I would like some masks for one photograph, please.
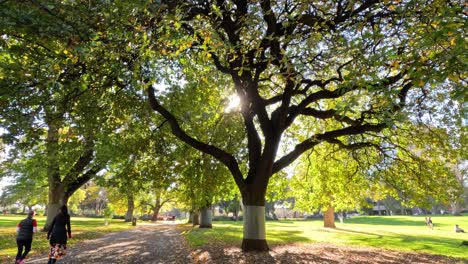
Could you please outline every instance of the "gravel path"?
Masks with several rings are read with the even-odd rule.
[[[108,264],[121,263],[168,263],[187,264],[192,263],[190,252],[182,235],[176,230],[175,225],[167,224],[142,224],[133,229],[121,232],[109,234],[103,237],[94,240],[90,240],[71,246],[67,252],[67,256],[56,263],[104,263]],[[43,255],[27,259],[26,263],[47,263],[47,255]]]

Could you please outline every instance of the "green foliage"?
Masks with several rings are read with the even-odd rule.
[[[387,1],[352,3],[337,1],[324,1],[311,4],[298,1],[222,2],[209,1],[203,6],[194,1],[161,5],[161,26],[157,28],[159,38],[152,39],[159,48],[148,64],[164,65],[147,71],[145,76],[153,81],[169,85],[167,90],[158,90],[152,104],[153,108],[167,119],[175,135],[193,147],[216,158],[229,168],[244,198],[250,198],[259,192],[264,196],[268,183],[282,182],[270,178],[313,148],[326,153],[326,147],[320,148],[319,144],[331,144],[343,149],[354,150],[352,158],[346,154],[340,154],[335,162],[327,160],[327,156],[319,154],[313,163],[317,208],[333,202],[339,207],[358,207],[363,197],[390,194],[399,198],[420,202],[441,191],[444,185],[454,193],[453,177],[443,172],[442,166],[406,151],[412,147],[408,144],[395,150],[393,141],[397,141],[394,129],[404,129],[415,124],[414,116],[423,113],[421,103],[426,100],[437,105],[438,100],[426,96],[436,90],[460,96],[467,61],[460,57],[467,42],[462,29],[467,22],[461,6],[437,1],[391,2]],[[241,106],[233,125],[221,127],[226,131],[232,128],[243,128],[241,146],[228,150],[224,142],[211,141],[210,134],[218,118],[223,98],[234,91],[241,99]],[[422,174],[425,186],[434,187],[429,190],[422,188],[410,195]],[[434,173],[439,174],[442,181],[438,184]],[[210,95],[218,96],[217,100],[210,100]],[[446,200],[443,194],[436,199]],[[188,99],[197,107],[187,104]],[[264,200],[255,198],[253,203]],[[453,95],[448,101],[458,97]]]
[[[103,181],[122,192],[148,191],[157,196],[164,190],[181,198],[187,208],[199,207],[221,199],[229,200],[237,193],[232,186],[235,181],[244,197],[263,196],[270,181],[269,200],[285,196],[288,175],[281,171],[312,148],[322,151],[313,159],[310,186],[314,191],[316,207],[323,207],[326,202],[336,203],[336,207],[359,206],[352,198],[362,197],[365,189],[372,196],[390,194],[405,200],[422,203],[430,197],[445,203],[460,194],[452,171],[446,166],[465,159],[466,132],[463,126],[466,78],[465,37],[466,17],[462,6],[441,1],[365,1],[361,2],[325,1],[310,3],[295,1],[206,2],[203,6],[197,2],[142,1],[102,1],[85,3],[81,1],[44,2],[2,1],[0,13],[0,117],[3,143],[11,145],[11,160],[0,168],[2,174],[15,174],[19,177],[35,174],[34,182],[64,187],[69,195],[104,168],[108,172]],[[457,146],[456,151],[443,152],[451,148],[439,148],[417,122],[428,124],[431,119],[423,116],[435,109],[441,114],[436,134],[459,134],[459,140],[449,140],[448,146]],[[154,84],[166,85],[155,93],[157,102],[166,108],[158,109],[166,120],[151,116],[142,89]],[[340,152],[335,160],[328,160],[319,144],[331,144],[352,151],[357,164]],[[170,136],[166,122],[177,137],[206,154],[189,151]],[[236,111],[226,112],[228,101],[235,93],[242,102]],[[308,175],[310,169],[302,168],[297,177]],[[404,130],[421,132],[401,136]],[[438,130],[444,125],[450,127],[443,133]],[[36,164],[22,168],[16,164]],[[228,179],[228,169],[235,179]],[[441,159],[448,152],[449,158]]]
[[[376,182],[371,181],[366,176],[366,172],[359,167],[359,163],[352,157],[350,153],[334,148],[333,145],[324,144],[316,148],[300,161],[296,169],[296,173],[292,179],[291,184],[292,194],[296,199],[295,205],[297,209],[307,212],[326,211],[330,206],[334,207],[335,211],[358,210],[366,205],[365,198],[370,197],[369,190]]]
[[[3,163],[6,171],[0,172],[0,178],[7,177],[11,177],[14,179],[14,183],[5,187],[5,195],[9,196],[9,202],[10,204],[18,202],[28,206],[43,205],[47,204],[47,176],[46,171],[43,165],[43,157],[39,154],[41,150],[34,150],[26,153],[26,154],[15,160],[10,160]]]
[[[134,38],[135,31],[127,30],[133,27],[135,21],[128,21],[126,16],[137,15],[143,2],[135,2],[131,5],[123,3],[100,2],[84,4],[80,2],[70,1],[58,3],[51,1],[29,4],[24,2],[8,1],[3,4],[0,12],[2,37],[0,44],[0,85],[2,89],[0,100],[0,112],[1,128],[6,130],[1,136],[12,148],[10,157],[13,161],[24,156],[31,157],[30,150],[34,154],[33,159],[42,160],[38,167],[45,173],[40,175],[48,182],[51,189],[50,203],[58,203],[62,196],[68,197],[105,167],[109,161],[116,156],[126,143],[118,141],[117,131],[128,132],[133,126],[126,122],[135,117],[135,112],[143,119],[145,104],[133,88],[136,81],[133,77],[137,67],[138,49],[145,42],[140,38]],[[10,167],[8,172],[19,173],[15,168]]]
[[[79,209],[80,203],[85,200],[86,196],[86,191],[81,188],[80,188],[71,196],[68,202],[68,207],[71,212],[77,213]]]
[[[114,210],[112,205],[108,204],[104,210],[104,213],[103,214],[106,219],[111,219],[114,214]]]

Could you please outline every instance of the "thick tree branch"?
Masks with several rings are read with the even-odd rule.
[[[242,113],[246,130],[248,143],[249,155],[249,163],[251,168],[255,168],[254,164],[256,164],[259,159],[261,155],[261,140],[256,129],[254,124],[253,117],[250,113]]]
[[[73,193],[90,180],[94,177],[96,176],[96,174],[103,168],[99,165],[94,166],[79,177],[75,178],[72,180],[68,180],[65,182],[69,183],[64,187],[66,188],[65,193],[66,197],[70,197]]]
[[[354,120],[347,116],[340,115],[335,109],[325,110],[318,110],[311,108],[306,108],[299,114],[303,115],[310,116],[320,119],[326,119],[333,118],[338,121],[348,123],[346,124],[352,125],[356,125],[360,124],[363,120]]]
[[[347,87],[343,86],[332,91],[328,90],[321,90],[313,93],[309,95],[296,106],[291,107],[289,115],[286,122],[286,125],[289,126],[300,113],[302,113],[307,106],[312,103],[322,99],[333,99],[338,98],[351,91],[358,89],[358,86]]]
[[[93,159],[94,148],[94,144],[92,141],[91,143],[87,143],[84,150],[82,154],[65,176],[63,182],[66,183],[74,181],[75,177],[76,179],[80,173],[82,173],[86,166],[88,166]]]
[[[208,154],[212,156],[224,164],[231,172],[233,176],[236,183],[241,190],[245,188],[242,174],[239,168],[238,163],[234,157],[230,154],[212,145],[207,144],[196,139],[188,135],[180,126],[174,115],[158,103],[158,102],[154,94],[154,88],[149,84],[148,91],[149,103],[153,110],[154,110],[160,114],[169,122],[171,129],[172,133],[182,141],[198,150]]]
[[[325,133],[315,135],[311,137],[296,145],[293,150],[276,161],[273,166],[273,174],[281,170],[290,164],[306,151],[310,149],[316,145],[324,141],[335,143],[338,137],[350,135],[356,135],[361,134],[367,132],[379,132],[388,126],[384,122],[379,124],[365,124],[356,126],[352,126],[340,129],[325,132]]]
[[[332,30],[336,30],[341,23],[346,22],[355,17],[379,2],[378,0],[368,0],[363,2],[360,6],[353,10],[343,10],[342,7],[338,6],[337,11],[333,19],[326,19],[315,14],[306,14],[302,15],[297,18],[299,22],[312,28],[314,28],[320,31]],[[372,17],[368,17],[367,20],[373,19]],[[353,7],[350,3],[348,6]]]

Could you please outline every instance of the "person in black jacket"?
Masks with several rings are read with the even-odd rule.
[[[59,213],[57,215],[53,220],[52,224],[48,232],[47,237],[48,241],[50,238],[50,246],[49,259],[48,264],[55,263],[57,259],[62,258],[66,253],[67,235],[68,233],[68,238],[72,238],[71,231],[70,220],[70,216],[68,212],[67,206],[63,205],[60,209]]]
[[[21,264],[31,249],[33,234],[37,232],[37,220],[33,219],[34,211],[29,211],[27,218],[21,221],[17,226],[17,235],[16,242],[17,240],[18,251],[16,257],[16,263]],[[24,247],[24,252],[22,251]]]

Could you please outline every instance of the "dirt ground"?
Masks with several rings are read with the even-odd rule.
[[[139,263],[164,264],[168,263],[185,264],[193,263],[188,246],[184,238],[176,229],[174,225],[152,224],[140,224],[136,228],[116,233],[109,234],[103,237],[94,240],[90,240],[79,243],[71,247],[67,251],[67,255],[55,263],[71,263],[75,264],[90,263],[114,264],[127,263]],[[46,254],[26,259],[25,263],[47,263],[49,257]]]
[[[156,263],[167,264],[171,263],[180,264],[203,263],[236,264],[243,263],[248,264],[253,263],[257,264],[290,263],[300,263],[361,264],[365,263],[390,264],[400,264],[405,263],[418,264],[445,263],[449,264],[458,263],[463,264],[468,262],[451,258],[426,254],[420,254],[359,247],[315,243],[311,244],[298,244],[284,245],[272,247],[270,252],[262,253],[243,253],[238,246],[231,246],[211,244],[191,251],[183,237],[177,230],[175,226],[170,224],[140,224],[137,228],[117,233],[109,234],[101,238],[82,242],[68,249],[67,256],[56,263]],[[47,254],[26,259],[26,263],[47,263]]]

